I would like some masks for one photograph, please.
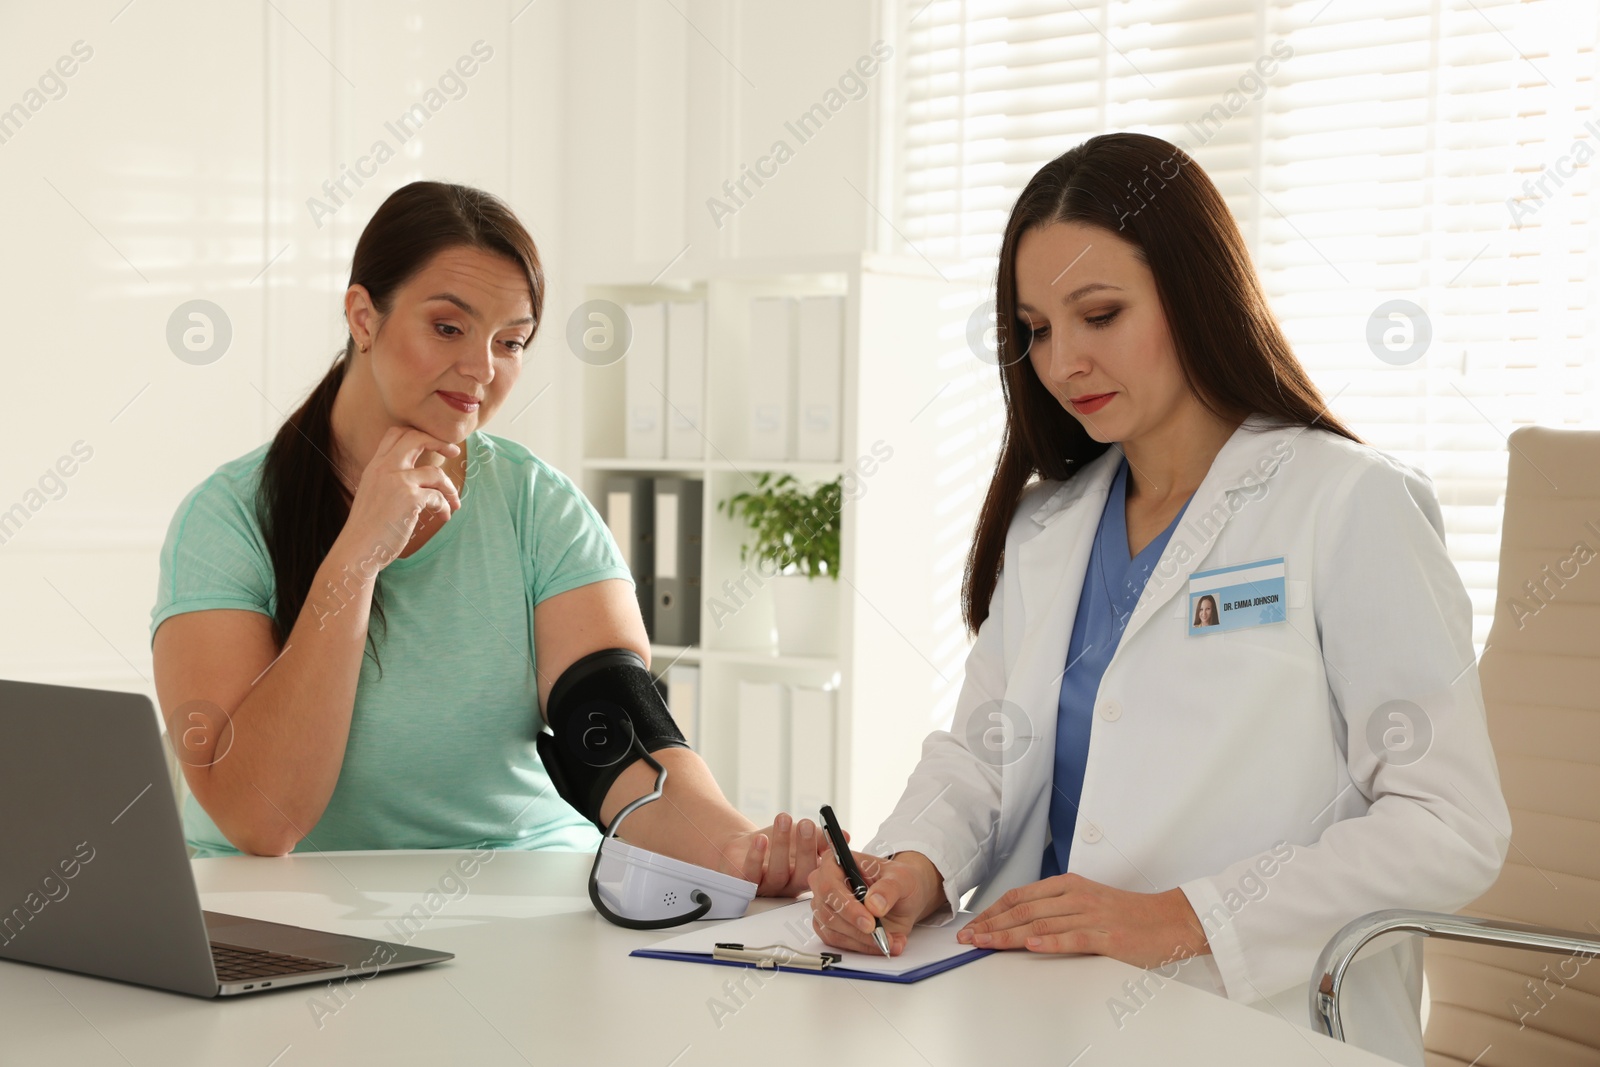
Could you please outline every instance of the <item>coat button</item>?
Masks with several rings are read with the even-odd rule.
[[[1079,836],[1081,841],[1092,844],[1098,842],[1102,836],[1100,829],[1092,822],[1085,821],[1082,826],[1079,832]]]
[[[1102,719],[1108,721],[1117,721],[1121,716],[1122,710],[1119,703],[1115,701],[1105,701],[1100,708],[1100,714]]]

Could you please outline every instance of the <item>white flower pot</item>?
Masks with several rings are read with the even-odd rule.
[[[833,577],[821,576],[813,579],[797,574],[778,576],[772,579],[774,609],[780,655],[801,655],[830,656],[837,654],[837,636],[839,617],[839,581]]]

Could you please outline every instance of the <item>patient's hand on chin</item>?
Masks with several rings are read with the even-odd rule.
[[[816,868],[818,859],[829,847],[825,832],[810,818],[794,820],[786,813],[780,813],[769,827],[735,833],[721,848],[725,871],[757,884],[760,896],[794,896],[807,890],[811,872]]]

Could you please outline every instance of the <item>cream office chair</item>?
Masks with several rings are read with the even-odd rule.
[[[1457,916],[1407,911],[1377,912],[1350,923],[1324,949],[1314,974],[1311,1009],[1325,1031],[1342,1040],[1338,998],[1345,969],[1358,949],[1378,935],[1403,930],[1431,937],[1424,957],[1430,1001],[1425,1047],[1428,1067],[1571,1067],[1600,1065],[1600,433],[1527,427],[1511,434],[1495,618],[1479,666],[1488,724],[1514,826],[1507,861],[1494,886]]]

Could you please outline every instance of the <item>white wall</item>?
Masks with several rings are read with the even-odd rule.
[[[890,92],[893,58],[804,145],[783,125],[823,98],[882,33],[880,2],[836,0],[800,5],[762,0],[460,0],[398,4],[368,0],[40,5],[11,0],[0,6],[0,108],[23,107],[0,132],[0,203],[4,204],[0,297],[6,327],[4,441],[0,462],[0,600],[0,677],[152,691],[147,628],[162,535],[180,499],[218,465],[264,442],[330,362],[344,339],[341,297],[359,230],[389,191],[421,177],[475,184],[506,197],[535,236],[551,277],[546,317],[516,393],[488,429],[517,438],[563,469],[576,462],[582,427],[572,424],[578,365],[564,345],[565,320],[586,285],[647,264],[681,276],[721,258],[867,250],[883,227],[872,143]],[[167,346],[168,317],[193,298],[220,305],[233,329],[228,351],[205,366],[182,362]],[[405,145],[386,129],[480,39],[494,53]],[[784,138],[794,155],[719,228],[704,203]],[[306,202],[381,139],[400,151],[318,225]],[[77,45],[79,56],[58,84],[46,74]],[[47,473],[62,459],[72,474],[55,482]],[[75,467],[72,447],[93,455]]]

